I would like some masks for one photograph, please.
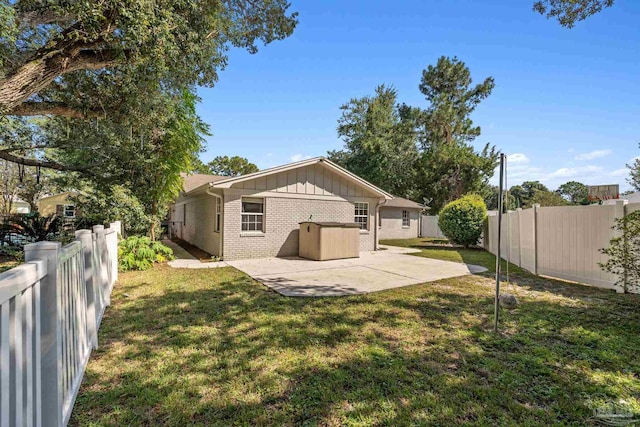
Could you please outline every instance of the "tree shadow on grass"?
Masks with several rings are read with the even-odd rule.
[[[267,290],[240,273],[230,273],[225,281],[198,282],[204,273],[167,270],[176,279],[162,291],[147,292],[139,283],[128,283],[117,288],[100,330],[101,348],[93,354],[73,415],[72,424],[121,425],[443,425],[460,424],[513,425],[584,424],[591,411],[581,402],[595,393],[615,398],[640,394],[640,384],[632,372],[640,372],[638,357],[640,313],[633,309],[620,315],[618,300],[608,305],[525,297],[519,310],[503,314],[504,334],[496,335],[489,331],[491,299],[481,286],[456,279],[438,282],[441,286],[419,285],[365,296],[311,299],[285,298]],[[134,301],[123,295],[136,292]]]

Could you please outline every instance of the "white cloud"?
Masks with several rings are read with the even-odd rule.
[[[575,160],[593,160],[599,158],[605,157],[611,154],[612,154],[612,150],[606,149],[604,150],[596,150],[575,156]]]
[[[602,172],[604,168],[597,166],[587,166],[583,167],[561,168],[547,175],[547,179],[562,178],[569,178],[579,176],[585,176],[588,174],[598,174]]]
[[[309,159],[312,157],[308,155],[299,154],[295,154],[290,157],[290,161],[295,162],[303,160]]]
[[[272,157],[273,153],[267,153],[266,156],[267,158]]]
[[[514,154],[509,154],[507,157],[508,162],[511,163],[529,163],[529,159],[525,154],[521,153],[512,153]]]
[[[610,175],[616,177],[621,176],[625,176],[629,174],[629,169],[625,168],[620,168],[622,169],[618,169],[611,172]]]

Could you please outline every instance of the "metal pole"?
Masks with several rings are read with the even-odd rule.
[[[497,242],[496,267],[496,282],[494,308],[494,332],[498,332],[499,310],[500,279],[501,267],[501,231],[503,207],[503,200],[504,168],[504,163],[505,157],[502,152],[500,155],[500,181],[499,186],[498,209],[498,219]]]

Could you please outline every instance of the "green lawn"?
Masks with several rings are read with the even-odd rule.
[[[0,257],[0,273],[1,273],[15,267],[20,264],[19,262],[11,259],[5,258]]]
[[[599,289],[518,275],[509,289],[522,301],[518,309],[502,315],[502,334],[492,333],[493,281],[490,275],[462,277],[361,296],[317,299],[280,297],[235,269],[179,270],[160,265],[149,272],[122,273],[101,327],[99,349],[93,353],[71,420],[72,425],[149,426],[153,425],[252,426],[262,425],[293,426],[506,425],[585,425],[592,413],[587,402],[624,399],[640,412],[640,295],[621,295]],[[431,255],[489,265],[492,257],[481,252],[443,249]]]
[[[480,265],[489,269],[489,272],[495,274],[496,264],[496,257],[484,250],[479,248],[472,248],[466,249],[449,245],[447,239],[433,238],[416,238],[412,239],[401,239],[381,240],[380,243],[386,245],[416,248],[421,249],[421,253],[416,253],[412,255],[470,264]],[[529,273],[513,264],[509,264],[509,273],[514,273],[523,276],[529,275]],[[502,272],[506,274],[507,266],[507,262],[501,259],[501,266]]]

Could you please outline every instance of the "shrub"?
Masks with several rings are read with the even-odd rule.
[[[172,250],[164,244],[156,241],[152,241],[149,237],[132,236],[120,241],[118,250],[119,260],[119,271],[140,270],[146,270],[151,268],[152,264],[163,262],[174,259]]]
[[[10,227],[12,232],[22,236],[28,240],[34,242],[38,242],[52,239],[59,234],[62,229],[62,220],[54,214],[49,216],[42,216],[37,212],[16,216],[11,220]]]
[[[609,247],[600,251],[609,257],[606,263],[600,263],[600,266],[603,270],[618,276],[617,284],[622,285],[626,293],[631,288],[635,288],[636,293],[640,288],[640,209],[622,218],[617,218],[612,229],[618,232],[618,236],[611,239]]]
[[[459,199],[449,203],[440,211],[438,223],[440,228],[447,238],[453,243],[462,245],[466,248],[477,243],[482,233],[484,224],[487,214],[487,210],[483,199],[480,195],[472,194],[463,196]]]

